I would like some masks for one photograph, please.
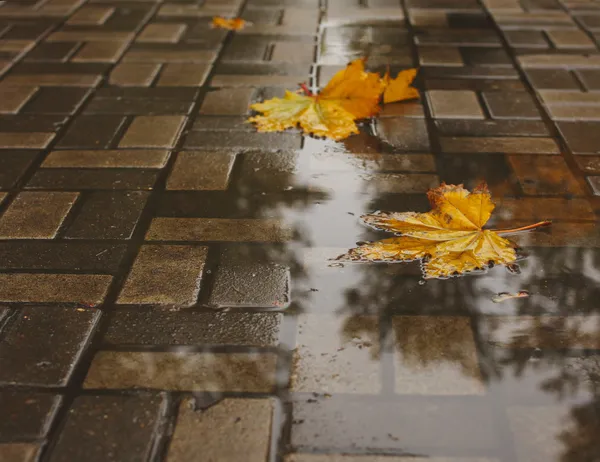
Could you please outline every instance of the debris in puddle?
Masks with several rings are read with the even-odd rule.
[[[344,264],[340,263],[332,263],[327,266],[329,267],[334,267],[343,268],[344,266]]]
[[[416,68],[401,72],[396,79],[391,79],[388,72],[383,78],[377,73],[364,71],[366,58],[360,58],[353,61],[333,76],[321,93],[315,94],[304,83],[297,92],[286,91],[283,98],[274,98],[251,105],[250,107],[259,114],[247,119],[254,124],[259,132],[281,131],[298,126],[307,134],[317,137],[326,137],[335,140],[341,140],[360,132],[355,121],[375,116],[381,110],[380,101],[383,97],[385,104],[419,97],[418,91],[410,86],[416,74]]]
[[[481,184],[472,191],[468,191],[461,185],[449,185],[442,183],[439,187],[429,190],[427,195],[432,207],[431,211],[426,213],[408,212],[378,212],[360,217],[365,224],[375,229],[394,233],[396,237],[373,242],[363,243],[334,259],[338,261],[351,262],[406,262],[420,260],[424,279],[438,278],[445,279],[467,273],[484,271],[497,264],[505,265],[510,272],[518,272],[516,244],[501,236],[530,230],[550,225],[550,221],[543,221],[527,226],[510,229],[492,230],[483,228],[490,218],[495,207],[486,183]]]
[[[529,297],[529,292],[524,290],[515,293],[503,292],[502,292],[492,297],[492,301],[495,303],[499,303],[508,300],[518,298],[525,298]]]
[[[240,18],[227,18],[219,16],[212,17],[211,28],[218,28],[230,30],[239,30],[243,29],[247,25],[251,24]]]

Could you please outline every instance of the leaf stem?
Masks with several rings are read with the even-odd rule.
[[[314,96],[313,94],[307,86],[306,83],[302,83],[298,85],[300,86],[300,88],[304,91],[306,96]]]
[[[542,227],[548,226],[552,224],[552,222],[547,220],[545,220],[534,224],[521,227],[517,228],[509,229],[495,230],[493,231],[500,235],[505,234],[509,234],[535,229]]]

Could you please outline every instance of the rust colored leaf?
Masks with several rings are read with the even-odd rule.
[[[385,89],[383,95],[383,100],[384,104],[419,98],[419,94],[418,90],[410,86],[417,74],[417,69],[410,69],[399,72],[396,78],[391,79],[388,72],[384,77],[383,82],[384,80]]]
[[[212,18],[212,24],[211,24],[213,28],[219,28],[231,30],[240,30],[244,28],[246,24],[246,21],[240,18],[225,18],[220,16],[216,16]]]
[[[443,185],[429,191],[428,196],[433,210],[426,213],[407,212],[395,213],[378,212],[361,217],[364,223],[376,229],[394,233],[397,237],[363,244],[338,257],[339,261],[362,261],[403,262],[421,259],[425,278],[445,278],[479,269],[484,269],[498,263],[509,267],[513,265],[517,257],[514,244],[502,235],[523,231],[549,225],[547,220],[526,227],[506,230],[495,230],[483,229],[495,207],[487,186],[482,184],[470,192],[461,185]]]

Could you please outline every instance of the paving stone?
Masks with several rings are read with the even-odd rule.
[[[53,449],[49,460],[53,462],[64,462],[78,460],[86,460],[93,462],[112,460],[142,461],[147,459],[153,451],[154,435],[166,406],[164,397],[150,394],[131,396],[80,396],[76,397],[68,413],[65,425],[60,434],[56,445]]]
[[[583,199],[536,198],[524,198],[520,199],[504,199],[497,202],[498,207],[495,213],[500,218],[504,220],[523,221],[560,220],[594,220],[594,213],[588,201]]]
[[[139,49],[130,49],[122,58],[123,62],[132,63],[208,63],[214,61],[216,55],[215,51],[191,49],[171,48],[157,49],[159,48],[149,49]]]
[[[294,185],[295,175],[297,169],[299,154],[292,151],[283,151],[275,154],[267,152],[258,151],[245,154],[242,160],[241,173],[241,187],[251,190],[262,191],[270,191],[285,190]]]
[[[36,462],[40,453],[41,447],[33,443],[0,443],[0,459],[4,462]]]
[[[30,100],[37,91],[37,87],[31,86],[33,87],[21,86],[13,87],[0,84],[0,113],[4,114],[7,113],[18,113],[21,108]]]
[[[396,393],[426,395],[475,395],[484,393],[485,388],[478,364],[477,352],[469,318],[463,317],[423,316],[395,316],[393,320],[396,342],[395,385]],[[453,347],[449,349],[447,344],[451,338]]]
[[[198,87],[204,84],[211,70],[211,64],[170,63],[165,65],[157,83],[158,86],[189,86]]]
[[[4,269],[31,270],[45,269],[50,270],[60,270],[91,271],[103,273],[116,273],[127,248],[123,245],[116,245],[110,244],[45,241],[19,242],[0,242],[0,267]]]
[[[419,47],[419,61],[422,66],[462,66],[465,64],[457,47]]]
[[[418,458],[399,456],[355,455],[329,454],[312,454],[308,453],[302,454],[297,453],[285,456],[284,462],[418,462]],[[496,459],[480,458],[466,458],[428,457],[428,462],[500,462]]]
[[[556,105],[547,107],[551,118],[555,120],[584,121],[600,121],[600,106],[575,105],[571,106]]]
[[[76,53],[71,60],[74,62],[80,62],[84,63],[89,62],[101,62],[116,63],[122,55],[129,44],[128,42],[108,41],[106,42],[93,42],[87,43],[80,49]]]
[[[184,125],[186,118],[181,116],[137,116],[129,127],[120,142],[118,146],[124,148],[131,147],[170,148],[174,147]]]
[[[207,248],[195,246],[153,245],[146,245],[141,247],[118,299],[119,304],[144,304],[190,306],[195,304],[200,288],[200,283],[207,254]]]
[[[583,190],[575,177],[569,170],[569,168],[563,158],[558,156],[527,156],[515,155],[509,157],[509,161],[525,194],[530,195],[562,195],[566,194],[583,195]]]
[[[105,343],[124,345],[197,345],[201,344],[216,345],[276,346],[278,345],[283,315],[276,313],[221,313],[186,311],[177,311],[134,309],[121,309],[114,311],[111,315],[109,326],[103,339]]]
[[[14,133],[0,132],[0,145],[5,149],[39,149],[47,147],[54,137],[54,133],[33,132],[25,133]]]
[[[94,87],[101,81],[101,75],[85,74],[73,74],[59,73],[53,74],[49,73],[45,74],[16,74],[14,73],[4,78],[3,82],[8,85],[24,85],[55,86]]]
[[[435,72],[433,78],[427,77],[425,80],[424,85],[427,90],[459,90],[482,91],[525,91],[526,89],[521,81],[514,79],[499,79],[495,77],[491,78],[469,78],[467,72],[465,75],[448,78],[435,78]]]
[[[33,114],[23,114],[0,115],[0,123],[5,130],[13,132],[47,131],[52,131],[60,129],[66,122],[69,117],[65,115]]]
[[[60,148],[108,148],[125,122],[125,118],[120,116],[94,115],[90,116],[84,115],[77,117],[66,133],[60,139],[57,145]]]
[[[55,237],[62,223],[78,196],[78,193],[58,192],[22,192],[15,199],[0,219],[0,237],[4,239],[50,239]]]
[[[221,262],[216,274],[208,305],[216,307],[233,307],[240,308],[244,307],[265,308],[287,308],[291,302],[290,287],[290,269],[278,264],[254,263],[243,263]]]
[[[580,169],[586,174],[600,174],[600,156],[575,156],[575,160],[579,166]]]
[[[575,69],[600,68],[600,56],[594,55],[557,54],[543,54],[533,55],[518,56],[519,63],[525,68],[536,69],[560,68],[567,69]]]
[[[115,11],[115,7],[106,7],[89,5],[85,5],[74,13],[65,24],[72,25],[76,25],[80,26],[85,25],[101,25],[105,23]]]
[[[358,154],[340,153],[316,152],[311,154],[309,165],[311,171],[321,172],[322,171],[344,171],[353,172],[357,171],[378,172],[402,171],[413,172],[436,172],[434,158],[432,154],[395,154],[391,155],[385,154]]]
[[[177,43],[186,30],[186,25],[181,23],[156,23],[147,25],[140,34],[136,38],[136,42],[161,43]]]
[[[68,30],[58,31],[51,34],[45,39],[49,42],[107,42],[111,41],[122,42],[130,41],[133,37],[134,33],[130,32],[95,29],[88,28],[84,30],[80,29],[76,30]]]
[[[524,47],[531,48],[549,48],[549,45],[542,31],[530,30],[504,30],[504,35],[509,45],[514,48]]]
[[[600,123],[596,122],[558,122],[557,125],[570,150],[576,154],[595,154],[600,153]]]
[[[224,152],[218,152],[184,151],[179,153],[167,182],[166,190],[226,190],[229,183],[229,178],[235,158],[235,154]]]
[[[429,90],[427,94],[432,110],[433,117],[438,118],[485,119],[485,117],[477,100],[477,96],[474,92],[466,91],[457,91]]]
[[[568,89],[579,90],[579,86],[573,76],[569,71],[562,69],[547,69],[541,70],[531,69],[527,69],[526,74],[533,86],[537,89]]]
[[[472,120],[436,120],[436,126],[442,135],[463,137],[464,136],[500,137],[504,136],[511,137],[524,136],[522,137],[539,136],[548,136],[548,130],[544,123],[540,121],[520,120],[488,120],[484,121]]]
[[[572,91],[564,90],[538,90],[538,93],[547,106],[560,105],[600,105],[600,94],[593,92]]]
[[[483,181],[487,183],[493,196],[500,195],[506,195],[509,191],[518,192],[514,186],[513,173],[507,162],[505,154],[487,154],[483,156],[480,154],[442,154],[438,159],[439,171],[442,172],[440,176],[440,180],[448,184],[463,184],[468,189],[473,189]]]
[[[55,395],[36,393],[31,393],[12,391],[0,391],[0,409],[3,416],[3,420],[0,424],[0,429],[3,439],[8,440],[26,440],[41,439],[45,437],[47,433],[61,401],[61,397]]]
[[[394,449],[408,453],[420,453],[425,447],[438,452],[461,449],[481,452],[493,445],[495,440],[491,412],[480,402],[472,401],[463,404],[459,401],[417,400],[412,397],[405,400],[396,399],[392,401],[374,402],[335,396],[325,399],[295,400],[293,404],[293,422],[291,432],[291,443],[296,449],[309,448],[352,448],[373,451]]]
[[[298,82],[306,80],[306,75],[282,75],[225,75],[219,74],[213,76],[210,83],[214,87],[292,87],[297,86]]]
[[[149,352],[124,352],[102,351],[95,356],[85,381],[84,387],[101,389],[110,388],[126,389],[135,388],[217,392],[271,392],[275,382],[275,370],[277,355],[270,353],[206,353],[184,352],[173,353]]]
[[[588,91],[596,91],[600,89],[600,70],[578,70],[577,75],[579,79],[583,84]]]
[[[124,86],[141,86],[146,87],[151,85],[161,68],[161,64],[125,63],[119,63],[110,74],[109,83],[113,85]]]
[[[560,152],[554,140],[550,138],[536,138],[494,137],[478,138],[468,137],[443,137],[439,139],[444,152],[468,153],[489,153],[496,152],[542,154],[559,154]]]
[[[200,114],[209,115],[243,115],[248,113],[252,95],[256,92],[252,89],[241,88],[239,89],[226,89],[213,91],[207,94],[203,102],[200,110]]]
[[[16,274],[0,274],[0,301],[20,303],[25,302],[39,303],[52,302],[64,302],[85,303],[91,305],[96,305],[102,303],[111,280],[112,276],[65,274],[39,274],[20,273]]]
[[[420,119],[392,117],[382,119],[378,123],[378,130],[383,140],[399,151],[409,152],[412,151],[430,151],[429,139],[426,126],[425,121]]]
[[[55,168],[50,169],[44,168],[37,171],[27,185],[27,189],[64,189],[87,190],[101,189],[108,190],[152,190],[158,174],[158,170],[140,169],[106,169],[102,168],[96,169],[89,168],[79,169],[67,168],[63,169]]]
[[[147,192],[137,191],[109,192],[95,191],[85,195],[82,199],[82,206],[75,218],[66,230],[64,237],[70,239],[130,239],[136,227],[149,196]]]
[[[100,316],[100,311],[90,309],[79,311],[74,308],[54,307],[50,309],[41,307],[25,307],[18,312],[16,321],[8,328],[0,345],[0,383],[6,385],[19,385],[51,387],[66,386],[77,362]],[[57,283],[72,282],[78,289],[79,294],[84,297],[89,294],[84,284],[78,285],[76,280],[53,280]],[[15,275],[2,275],[2,286],[10,284],[5,277]],[[58,340],[60,338],[60,348],[48,348]],[[39,284],[44,286],[43,275],[37,275]],[[24,292],[21,301],[28,301]],[[99,278],[111,278],[104,276],[95,276]],[[65,285],[59,285],[64,289]],[[84,278],[89,276],[79,276]]]
[[[240,131],[234,132],[229,132],[225,137],[222,131],[192,131],[187,136],[185,140],[185,148],[218,149],[222,148],[233,149],[258,149],[268,151],[293,150],[300,149],[302,140],[301,136],[296,133],[267,133],[245,132]],[[248,124],[247,127],[253,129],[252,125]]]
[[[589,176],[591,177],[587,177],[587,180],[592,189],[593,193],[596,197],[600,195],[600,177],[596,176]]]
[[[47,87],[40,88],[32,99],[22,108],[21,113],[44,114],[72,114],[79,109],[89,94],[89,89],[85,88],[61,87]]]
[[[592,40],[588,36],[585,32],[577,29],[551,29],[546,32],[551,41],[558,49],[569,48],[588,48],[595,49],[596,47]]]
[[[0,151],[0,188],[5,189],[9,189],[15,186],[22,176],[31,165],[37,156],[37,152],[25,151]]]
[[[301,314],[298,318],[298,327],[291,382],[291,389],[296,392],[337,393],[358,393],[375,394],[381,392],[381,366],[379,362],[380,349],[379,342],[379,325],[376,317],[358,316],[343,318],[326,314]]]
[[[42,168],[155,168],[161,168],[165,166],[170,152],[163,150],[101,150],[96,151],[88,150],[63,150],[50,152],[42,164]]]
[[[281,221],[276,219],[233,219],[211,218],[168,218],[158,217],[153,220],[146,236],[146,240],[155,241],[159,240],[176,241],[180,240],[187,241],[217,241],[234,242],[238,241],[249,242],[284,242],[292,239],[292,230]]]
[[[509,93],[499,92],[484,92],[483,97],[491,116],[496,119],[542,119],[532,99],[528,93],[522,92]]]
[[[586,438],[582,435],[593,435],[600,430],[597,416],[592,408],[584,405],[570,407],[565,405],[552,405],[550,406],[512,406],[507,409],[509,424],[511,433],[515,439],[515,449],[519,461],[528,460],[532,461],[553,460],[560,457],[564,454],[572,454],[578,450],[567,445],[567,450],[561,439],[557,439],[556,435],[562,435],[566,438]],[[573,454],[582,454],[577,451]]]
[[[270,445],[271,426],[274,404],[271,399],[237,399],[227,398],[203,411],[195,410],[195,401],[191,399],[183,401],[180,406],[172,438],[166,458],[166,462],[181,462],[198,458],[205,460],[242,460],[250,462],[264,462],[268,457]]]

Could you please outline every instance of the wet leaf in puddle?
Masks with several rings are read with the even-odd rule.
[[[525,291],[520,291],[516,293],[502,292],[497,294],[492,297],[492,301],[495,303],[500,303],[507,300],[518,298],[525,298],[529,297],[529,292]]]
[[[399,72],[396,78],[391,79],[388,72],[384,77],[383,82],[384,80],[385,89],[383,95],[383,100],[384,104],[419,98],[419,93],[417,89],[410,86],[416,76],[417,69],[410,69]]]
[[[501,236],[549,225],[549,220],[520,228],[501,230],[483,229],[495,207],[487,186],[482,184],[470,192],[461,185],[442,185],[427,192],[432,208],[428,213],[404,212],[377,212],[361,217],[364,223],[376,229],[395,233],[398,237],[363,244],[338,257],[337,261],[390,262],[401,262],[421,260],[424,278],[446,278],[477,270],[487,269],[494,264],[501,264],[510,268],[514,266],[517,256],[514,243]]]
[[[246,21],[240,18],[225,18],[220,16],[216,16],[212,18],[211,26],[214,28],[220,28],[230,30],[240,30],[244,28],[247,23]]]
[[[364,71],[364,59],[357,59],[349,64],[346,68],[335,74],[324,89],[319,94],[314,94],[303,85],[303,93],[286,91],[284,98],[275,98],[259,103],[252,104],[251,108],[261,114],[250,118],[249,121],[255,124],[259,132],[281,131],[293,127],[300,126],[305,133],[340,140],[359,132],[355,120],[371,117],[380,111],[379,101],[383,90],[383,82],[378,74]]]

